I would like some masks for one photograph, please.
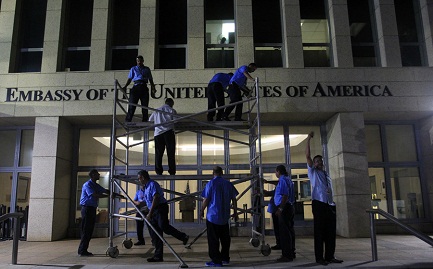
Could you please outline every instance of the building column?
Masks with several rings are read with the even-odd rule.
[[[282,19],[283,41],[283,67],[288,68],[303,68],[304,66],[303,50],[302,39],[302,35],[300,23],[301,22],[299,1],[287,0],[281,0]]]
[[[326,122],[327,144],[329,168],[329,173],[332,179],[334,195],[334,200],[337,207],[337,234],[346,237],[369,237],[369,219],[365,209],[371,208],[371,198],[370,183],[368,173],[368,165],[366,149],[364,118],[362,112],[354,112],[352,113],[339,113]]]
[[[105,71],[107,63],[106,64],[107,46],[108,27],[109,7],[109,0],[100,0],[94,1],[93,14],[92,27],[91,46],[90,57],[89,72],[100,72]]]
[[[393,1],[374,0],[374,7],[376,20],[380,59],[381,67],[402,67],[400,48],[397,24],[394,3]]]
[[[141,54],[143,56],[145,65],[149,67],[150,69],[154,69],[155,63],[155,46],[156,30],[155,26],[156,16],[156,0],[141,0],[140,24],[139,45],[138,54]],[[153,27],[149,27],[150,24]]]
[[[61,45],[63,41],[60,38],[61,27],[62,27],[61,23],[63,0],[60,1],[56,0],[47,0],[47,8],[45,24],[44,40],[43,49],[41,69],[41,73],[54,73],[56,72],[62,57],[62,47]]]
[[[336,0],[328,0],[328,9],[330,28],[330,32],[332,51],[333,63],[333,67],[353,67],[353,60],[351,44],[351,40],[349,23],[347,3],[346,1]]]
[[[432,178],[433,172],[433,116],[425,119],[420,122],[420,148],[422,148],[420,159],[422,160],[422,168],[420,172],[420,177],[424,180],[421,183],[424,190],[423,195],[426,195],[422,204],[424,205],[425,216],[433,216],[433,182]]]
[[[425,44],[426,50],[426,55],[427,65],[431,67],[432,65],[433,67],[433,42],[432,38],[433,22],[433,1],[429,0],[420,0],[420,12],[422,20],[421,22],[422,24],[422,28],[424,29],[423,34],[424,34],[422,38],[423,38]]]
[[[205,45],[203,41],[205,38],[204,6],[204,1],[200,0],[187,0],[187,22],[188,26],[187,49],[187,69],[204,69],[204,55]]]
[[[27,241],[49,241],[58,240],[66,237],[69,223],[69,215],[71,199],[70,195],[71,189],[72,152],[73,144],[73,133],[72,126],[65,120],[59,117],[37,117],[35,123],[35,129],[32,168],[32,175],[30,191],[28,229]]]
[[[17,51],[17,46],[16,42],[17,41],[13,42],[13,34],[14,30],[15,16],[17,1],[15,0],[2,0],[0,3],[1,7],[0,8],[0,31],[1,35],[0,42],[0,59],[2,59],[0,62],[0,73],[5,74],[9,73],[12,51]]]
[[[236,37],[235,58],[238,62],[235,62],[235,68],[239,67],[243,65],[247,65],[254,61],[254,50],[253,31],[252,8],[252,4],[251,0],[235,0],[235,7]]]

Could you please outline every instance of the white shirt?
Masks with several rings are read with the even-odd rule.
[[[165,104],[159,108],[158,109],[159,111],[154,111],[151,115],[149,119],[149,121],[153,121],[156,125],[170,121],[174,119],[173,115],[177,114],[177,112],[167,104]],[[155,131],[154,136],[157,136],[161,134],[170,130],[174,129],[174,123],[170,123],[168,124],[160,125],[155,127]],[[159,112],[163,111],[168,113],[165,113]]]

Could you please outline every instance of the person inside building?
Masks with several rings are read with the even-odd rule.
[[[233,76],[233,73],[218,73],[213,76],[208,85],[207,90],[208,106],[208,110],[216,108],[215,102],[219,108],[225,105],[225,99],[224,94],[229,84],[230,80]],[[219,109],[217,113],[214,111],[208,112],[207,117],[208,122],[213,120],[216,113],[216,121],[221,121],[224,113],[224,109]]]
[[[133,82],[134,84],[130,92],[129,98],[129,102],[128,111],[124,122],[131,122],[135,113],[136,107],[135,105],[138,104],[138,100],[140,100],[142,106],[148,107],[149,103],[149,90],[146,83],[150,83],[151,87],[152,93],[156,93],[156,90],[150,68],[143,65],[144,61],[143,56],[139,55],[136,58],[137,65],[131,68],[129,73],[127,82],[123,88],[126,91],[129,84]],[[148,109],[142,107],[142,122],[148,122]]]
[[[238,220],[237,209],[237,202],[236,197],[239,193],[230,181],[223,178],[223,171],[221,167],[217,166],[213,170],[213,179],[207,183],[201,195],[204,199],[202,205],[200,214],[201,218],[204,218],[204,212],[207,207],[206,221],[208,245],[208,250],[211,261],[205,263],[205,266],[210,267],[221,267],[224,265],[228,265],[230,261],[230,245],[231,241],[229,229],[230,209],[230,202],[234,211],[233,216],[236,222]]]
[[[190,236],[178,230],[169,224],[168,216],[169,208],[162,189],[156,181],[152,180],[146,170],[140,170],[138,173],[138,180],[144,185],[145,191],[144,195],[146,203],[149,209],[146,219],[148,220],[155,229],[155,231],[149,233],[155,246],[154,256],[146,260],[149,262],[163,262],[163,247],[164,243],[156,233],[157,232],[162,238],[164,233],[170,235],[181,241],[185,246],[188,242]]]
[[[251,94],[251,91],[246,88],[247,79],[254,81],[256,80],[249,74],[255,71],[257,67],[255,63],[250,63],[248,66],[244,65],[237,69],[230,81],[228,91],[230,99],[230,105],[237,102],[242,101],[242,92],[248,96]],[[243,103],[241,103],[236,105],[235,115],[235,121],[243,121],[242,117],[242,113]],[[223,120],[230,121],[229,116],[235,107],[235,106],[229,106],[224,110]]]
[[[96,211],[98,206],[99,198],[108,197],[109,190],[104,188],[97,183],[100,177],[99,173],[96,169],[92,169],[89,173],[90,179],[83,184],[82,189],[80,200],[81,210],[81,240],[78,249],[78,256],[93,256],[93,254],[88,251],[89,244],[94,228],[96,220]],[[113,193],[113,198],[123,198],[125,197],[117,193]]]
[[[174,115],[178,114],[174,108],[173,110],[174,102],[172,98],[167,98],[164,105],[160,107],[150,115],[149,121],[153,121],[155,125],[154,137],[155,145],[155,171],[157,175],[162,175],[163,171],[162,160],[164,153],[165,149],[167,149],[168,167],[168,172],[171,176],[176,174],[175,150],[176,142],[175,140],[174,123],[172,122],[174,119]]]
[[[306,151],[306,155],[308,171],[308,176],[310,180],[312,188],[312,209],[314,220],[314,244],[315,258],[316,262],[322,265],[327,265],[330,263],[342,263],[343,261],[335,258],[336,236],[336,206],[333,200],[333,194],[331,178],[324,169],[323,159],[321,155],[316,155],[312,160],[310,150],[310,141],[314,136],[314,132],[310,132],[307,139]],[[325,246],[325,254],[323,252]]]
[[[143,185],[139,186],[138,190],[137,191],[133,200],[134,203],[142,213],[145,217],[146,216],[148,212],[148,208],[146,203],[144,197],[145,190],[143,182],[141,182]],[[145,241],[143,232],[144,228],[144,220],[136,220],[137,242],[133,244],[137,246],[144,245],[145,245]],[[141,218],[142,216],[141,214],[137,212],[135,216]]]

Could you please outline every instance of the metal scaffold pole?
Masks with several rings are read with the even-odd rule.
[[[121,192],[127,200],[120,214],[119,207],[115,207],[115,200],[111,197],[109,207],[109,247],[106,254],[114,258],[119,255],[119,251],[113,242],[114,236],[125,235],[123,245],[127,250],[133,246],[132,241],[126,238],[127,234],[127,220],[141,220],[148,224],[150,228],[155,231],[155,229],[128,195],[128,188],[129,184],[136,186],[142,184],[136,179],[136,175],[129,175],[129,149],[154,141],[144,134],[144,141],[130,143],[129,137],[139,133],[147,134],[148,131],[164,124],[175,124],[175,133],[190,132],[197,133],[217,139],[225,140],[226,151],[230,143],[235,143],[249,147],[250,165],[250,174],[226,174],[224,177],[230,180],[235,184],[250,182],[248,187],[238,195],[237,200],[241,199],[246,193],[251,193],[252,208],[239,208],[237,214],[243,214],[246,219],[247,214],[251,214],[252,230],[252,236],[250,242],[254,247],[260,246],[261,253],[266,256],[270,255],[271,248],[265,242],[264,189],[261,147],[261,135],[259,81],[257,77],[252,90],[253,96],[249,95],[243,100],[220,107],[191,114],[171,114],[164,111],[141,105],[129,103],[127,93],[115,79],[114,86],[114,103],[111,134],[110,177],[110,197],[115,190]],[[190,198],[201,203],[201,190],[192,193],[184,194],[172,189],[176,180],[185,180],[201,182],[209,179],[209,175],[152,175],[152,180],[170,180],[170,189],[163,189],[172,199],[167,199],[167,203],[175,203]],[[127,113],[128,106],[132,106],[171,115],[173,120],[164,123],[156,124],[152,122],[122,122],[116,117],[119,112]],[[211,112],[248,102],[248,117],[248,121],[225,121],[209,122],[199,117]],[[180,263],[182,268],[189,267],[162,236],[160,238]],[[125,233],[115,230],[121,227],[115,227],[115,221],[119,218],[125,218]],[[228,136],[231,132],[248,137],[248,142]],[[226,135],[217,135],[205,130],[222,130]],[[189,248],[205,232],[203,231],[186,247]],[[125,150],[125,158],[120,158],[115,154],[120,154]],[[117,174],[117,170],[125,171],[125,174]],[[125,168],[117,167],[116,163],[121,164]],[[128,211],[128,204],[132,205],[132,209]]]

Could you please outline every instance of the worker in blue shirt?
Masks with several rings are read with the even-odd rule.
[[[222,178],[223,172],[222,168],[218,166],[213,169],[213,174],[214,178],[206,184],[205,188],[202,192],[201,196],[204,198],[201,209],[201,218],[203,218],[205,209],[207,208],[206,221],[209,257],[212,259],[204,265],[208,267],[221,267],[223,264],[228,265],[230,261],[230,244],[231,242],[229,230],[230,208],[230,201],[232,204],[234,213],[233,216],[236,222],[238,220],[237,209],[237,202],[236,197],[239,193],[230,181]],[[220,249],[220,243],[221,245],[221,252]]]
[[[294,185],[284,165],[278,165],[275,170],[275,174],[278,179],[274,194],[274,202],[276,207],[275,214],[278,218],[279,236],[279,241],[282,252],[282,256],[276,260],[278,262],[291,262],[295,257],[295,243],[294,220],[294,212],[295,214],[294,205],[295,201],[294,190]]]
[[[145,216],[146,216],[148,212],[148,208],[146,203],[144,199],[144,194],[145,192],[144,185],[138,187],[138,189],[133,200],[134,203],[143,214]],[[143,232],[144,226],[144,221],[142,220],[136,220],[137,239],[139,240],[133,245],[137,246],[141,245],[145,245],[145,241]],[[141,214],[137,212],[136,217],[142,218]]]
[[[224,94],[226,90],[233,75],[233,73],[218,73],[213,76],[208,85],[207,90],[208,106],[208,110],[216,108],[215,102],[219,108],[225,105],[225,99]],[[212,121],[216,113],[216,121],[221,121],[224,113],[224,109],[220,109],[217,114],[215,111],[208,112],[207,117],[207,121]]]
[[[279,228],[278,217],[276,214],[278,208],[275,204],[274,199],[275,190],[270,191],[264,190],[264,196],[270,196],[271,198],[268,204],[268,208],[266,212],[271,213],[273,225],[274,235],[276,240],[276,244],[270,248],[273,250],[281,250],[280,240],[279,233]],[[278,182],[279,181],[274,181],[264,180],[264,183],[267,183],[272,184],[276,186]]]
[[[142,106],[148,107],[149,103],[149,90],[146,83],[150,82],[152,93],[156,93],[156,90],[151,71],[149,67],[143,65],[144,60],[142,55],[138,55],[136,58],[137,65],[131,68],[129,73],[127,82],[123,88],[126,91],[129,84],[133,81],[134,85],[130,91],[128,111],[125,120],[127,122],[131,122],[134,115],[136,108],[137,103],[138,105],[138,100],[140,100]],[[142,108],[142,121],[147,123],[148,119],[148,111],[146,108]]]
[[[237,70],[234,74],[229,83],[229,87],[228,91],[230,99],[230,104],[242,101],[242,92],[248,96],[252,93],[246,88],[247,79],[254,81],[256,80],[249,74],[255,71],[257,67],[255,63],[250,63],[248,66],[244,65],[237,69]],[[235,115],[235,121],[242,121],[243,119],[241,118],[242,114],[243,103],[239,103],[241,104],[236,105]],[[230,106],[225,109],[224,113],[223,120],[230,121],[229,116],[235,107],[235,106]]]
[[[333,200],[332,180],[324,169],[323,160],[322,155],[316,155],[312,160],[310,150],[310,140],[314,137],[314,132],[310,132],[307,139],[306,154],[308,173],[312,189],[312,210],[314,218],[314,246],[316,262],[322,265],[327,265],[330,263],[341,263],[344,261],[335,258],[336,236],[336,206]],[[325,247],[325,254],[324,251],[324,245]]]
[[[88,252],[89,243],[93,232],[96,220],[96,212],[98,205],[99,198],[108,197],[109,190],[104,188],[95,182],[100,179],[100,174],[96,169],[92,169],[89,173],[90,179],[84,183],[82,187],[82,191],[80,199],[81,213],[82,218],[81,223],[81,240],[78,249],[78,254],[81,256],[93,256],[92,252]],[[113,193],[113,198],[124,198],[121,194]]]
[[[167,201],[164,197],[163,190],[157,182],[151,179],[147,171],[141,169],[138,173],[138,179],[144,186],[145,191],[144,195],[144,199],[149,209],[149,213],[147,214],[146,218],[151,224],[162,238],[164,233],[170,235],[181,241],[186,245],[190,237],[184,233],[179,231],[169,224],[168,216],[169,210]],[[163,242],[155,232],[155,231],[149,233],[155,246],[155,252],[153,257],[147,259],[148,262],[163,262]]]

